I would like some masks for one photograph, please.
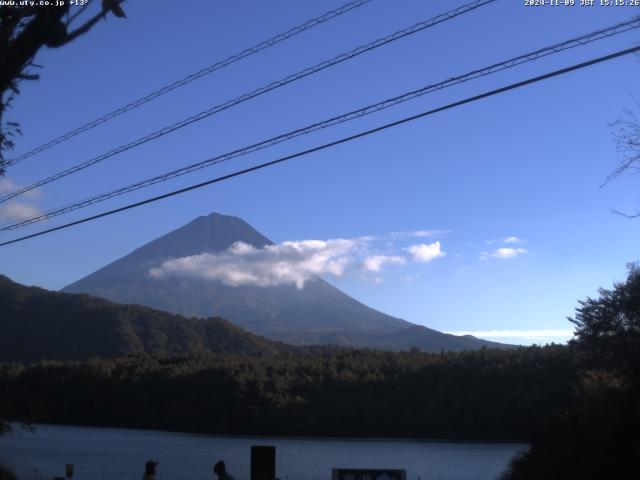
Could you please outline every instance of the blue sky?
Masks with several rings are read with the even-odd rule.
[[[373,237],[366,253],[406,258],[374,272],[353,267],[325,278],[359,300],[384,312],[443,331],[475,332],[484,337],[526,343],[565,339],[558,331],[572,330],[566,319],[580,300],[625,277],[625,263],[638,260],[640,222],[612,214],[610,210],[635,211],[639,200],[638,177],[624,177],[599,188],[618,160],[609,125],[639,96],[639,58],[630,56],[430,117],[279,166],[129,212],[0,249],[0,272],[19,282],[56,290],[197,216],[217,212],[239,216],[275,242]],[[33,209],[46,210],[267,138],[294,128],[622,21],[640,13],[637,7],[525,7],[521,1],[502,0],[265,95],[48,186],[19,201]],[[190,2],[126,2],[127,21],[111,17],[85,37],[65,48],[42,52],[35,61],[43,66],[40,81],[25,83],[9,117],[21,123],[24,132],[15,153],[19,154],[142,95],[338,6],[342,1],[198,1]],[[193,114],[377,38],[453,8],[463,1],[377,0],[266,51],[206,77],[10,169],[3,186],[27,184]],[[433,94],[394,108],[48,222],[48,227],[268,160],[547,71],[638,44],[640,32],[635,31]],[[443,254],[429,261],[414,261],[409,246],[439,242]],[[432,231],[430,237],[409,235],[417,231]],[[42,228],[42,224],[19,231],[28,234]],[[18,235],[2,233],[3,241]]]

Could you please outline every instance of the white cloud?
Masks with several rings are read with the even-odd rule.
[[[509,259],[517,257],[528,253],[528,249],[520,248],[502,247],[496,249],[491,252],[482,252],[480,258],[482,260],[486,260],[490,258],[503,259]]]
[[[441,250],[441,245],[439,241],[429,244],[420,244],[409,246],[405,250],[411,254],[413,260],[419,262],[430,262],[435,259],[443,257],[447,254]]]
[[[485,241],[485,244],[490,245],[497,244],[495,243],[512,244],[517,244],[524,243],[525,239],[513,235],[498,239],[494,239]]]
[[[4,195],[7,194],[11,193],[17,189],[17,187],[14,182],[7,178],[0,178],[0,194]]]
[[[565,329],[538,329],[536,330],[493,330],[471,331],[455,331],[445,332],[455,335],[470,335],[481,338],[498,339],[510,338],[515,339],[520,339],[526,341],[544,341],[555,340],[566,341],[573,337],[573,330]]]
[[[285,284],[293,284],[302,289],[306,282],[315,276],[328,274],[341,277],[363,245],[363,240],[336,239],[324,241],[320,240],[290,241],[275,245],[269,245],[259,249],[242,242],[235,242],[227,251],[217,254],[204,254],[168,260],[162,263],[159,267],[150,269],[149,273],[151,277],[160,279],[169,277],[198,278],[212,280],[219,280],[230,286],[250,285],[263,286],[273,286]]]
[[[5,220],[20,220],[40,214],[40,210],[34,205],[21,202],[13,201],[0,206],[0,219]]]
[[[41,214],[40,209],[32,202],[41,197],[41,189],[34,189],[21,195],[19,200],[11,200],[8,202],[0,205],[0,220],[7,221],[12,221],[21,220]],[[0,178],[0,179],[0,196],[6,196],[23,187],[21,187],[7,177]]]
[[[516,236],[509,236],[501,240],[504,241],[502,242],[509,244],[515,244],[524,242],[524,240]]]
[[[536,338],[562,336],[573,336],[573,330],[567,329],[540,329],[536,330],[491,330],[469,331],[464,331],[446,332],[455,335],[471,335],[481,337],[517,337]]]
[[[527,254],[527,250],[523,248],[515,248],[503,247],[495,250],[491,255],[495,258],[500,258],[502,259],[513,258],[523,254]]]
[[[418,231],[409,232],[409,236],[418,237],[430,237],[441,234],[445,233],[444,231],[438,230],[416,230]]]
[[[24,187],[17,184],[13,181],[6,177],[2,177],[4,178],[0,178],[0,195],[6,195],[10,194]],[[24,193],[22,196],[29,199],[34,200],[38,199],[42,196],[42,192],[40,188],[36,188]]]
[[[376,255],[366,257],[362,265],[364,269],[373,272],[380,272],[385,265],[405,265],[407,260],[403,257],[398,256]]]
[[[419,262],[428,262],[444,256],[440,242],[413,245],[404,249],[409,255],[398,254],[392,251],[377,252],[374,245],[384,237],[367,237],[363,236],[350,239],[287,241],[276,245],[267,245],[260,249],[243,242],[236,242],[223,252],[217,253],[207,253],[179,258],[169,259],[149,269],[148,273],[151,278],[162,279],[174,277],[181,278],[194,278],[220,281],[231,286],[252,285],[265,287],[288,284],[303,288],[306,282],[318,276],[331,275],[339,277],[349,272],[365,273],[360,277],[364,281],[374,281],[379,284],[384,280],[378,276],[372,280],[371,273],[378,274],[389,266],[405,266],[410,258]]]
[[[447,230],[441,230],[435,229],[437,230],[421,230],[398,232],[391,232],[390,237],[394,238],[403,237],[432,237],[449,233],[451,233]]]

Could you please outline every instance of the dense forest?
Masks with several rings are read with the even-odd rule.
[[[94,359],[82,362],[0,363],[0,417],[21,421],[147,428],[225,434],[368,436],[530,441],[530,451],[514,461],[504,479],[605,478],[637,478],[628,474],[640,468],[640,441],[637,434],[640,423],[640,269],[632,265],[627,281],[600,292],[599,298],[582,301],[575,313],[576,338],[568,345],[436,354],[417,351],[395,352],[319,347],[260,355],[208,354],[176,358],[139,355],[116,359]]]
[[[269,357],[219,355],[169,359],[134,357],[123,359],[98,359],[83,363],[46,362],[28,366],[8,363],[0,365],[0,388],[11,417],[34,422],[43,422],[148,428],[225,434],[323,435],[334,436],[386,436],[509,440],[530,438],[537,425],[569,406],[574,399],[571,384],[577,371],[567,348],[557,346],[514,350],[486,350],[464,353],[429,354],[415,351],[399,353],[322,347],[305,354],[285,354]]]

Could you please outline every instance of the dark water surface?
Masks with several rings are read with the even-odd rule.
[[[378,468],[401,468],[407,470],[407,480],[453,480],[494,479],[504,470],[512,457],[527,448],[524,444],[450,443],[389,440],[225,437],[124,429],[38,425],[35,434],[19,431],[12,435],[0,438],[0,460],[12,466],[16,472],[28,479],[64,476],[64,464],[73,462],[75,471],[74,480],[141,480],[146,459],[158,460],[158,480],[214,480],[211,465],[222,458],[237,480],[249,479],[250,445],[276,445],[277,476],[282,480],[327,480],[331,478],[331,469],[341,467]]]

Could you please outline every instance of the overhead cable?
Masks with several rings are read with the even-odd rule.
[[[433,92],[501,71],[557,53],[619,34],[640,27],[640,18],[622,23],[543,48],[457,76],[378,102],[277,136],[272,138],[171,171],[60,207],[11,223],[0,225],[0,231],[14,230],[101,202],[187,174],[239,157],[261,150],[297,137],[365,116],[414,99]]]
[[[459,16],[485,5],[492,3],[498,0],[476,0],[443,14],[398,31],[374,41],[356,48],[262,87],[213,107],[123,145],[40,180],[30,185],[21,188],[0,198],[0,204],[27,192],[78,172],[123,152],[127,151],[221,112],[239,104],[301,79],[319,72],[365,53]]]
[[[447,110],[520,88],[552,78],[640,51],[640,45],[564,68],[496,89],[455,102],[371,129],[318,146],[267,162],[263,163],[167,193],[153,197],[65,224],[11,240],[0,243],[0,247],[16,243],[98,219],[198,189],[249,173],[263,169],[294,159],[301,157],[364,137]]]
[[[373,0],[354,0],[336,9],[332,10],[288,30],[258,44],[188,75],[123,106],[116,109],[92,121],[70,131],[16,157],[5,162],[5,167],[8,167],[66,141],[82,133],[86,132],[127,112],[143,105],[163,95],[179,88],[195,80],[203,77],[243,59],[291,38],[303,32],[368,3]]]

